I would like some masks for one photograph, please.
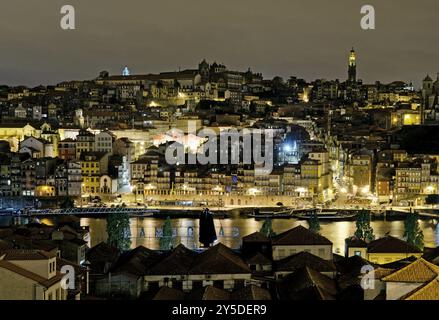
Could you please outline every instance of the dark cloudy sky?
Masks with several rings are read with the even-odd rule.
[[[364,82],[401,80],[419,82],[428,72],[435,77],[439,69],[439,0],[220,0],[70,0],[0,0],[0,84],[25,85],[53,84],[66,79],[92,79],[102,70],[108,70],[111,74],[120,73],[124,65],[128,65],[133,74],[176,70],[180,68],[194,68],[202,58],[225,63],[231,69],[241,70],[250,67],[270,78],[277,74],[286,77],[293,75],[310,80],[317,78],[346,78],[347,53],[353,45],[358,53],[358,75]],[[61,5],[72,4],[76,7],[77,30],[63,31],[59,26]],[[360,7],[366,4],[374,5],[376,10],[376,31],[365,31],[360,28]]]

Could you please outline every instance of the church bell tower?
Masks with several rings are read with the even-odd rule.
[[[357,79],[356,76],[356,53],[353,47],[350,52],[349,58],[348,71],[348,82],[353,83],[355,83]]]

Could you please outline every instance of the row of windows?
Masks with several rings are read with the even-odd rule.
[[[55,272],[55,267],[56,269],[55,265],[55,261],[50,263],[49,264],[49,273]]]
[[[167,283],[167,285],[179,290],[183,290],[183,282],[181,281],[176,280],[172,280]],[[212,282],[213,287],[220,289],[226,289],[225,287],[224,280],[216,280]],[[192,287],[193,290],[202,289],[204,286],[204,282],[202,281],[191,281]],[[234,280],[233,290],[234,289],[240,289],[244,287],[245,285],[245,281],[243,280]],[[150,282],[148,283],[149,291],[156,292],[159,288],[159,282]]]
[[[82,162],[81,165],[82,168],[99,168],[99,163],[91,162],[92,163],[88,162]]]
[[[111,142],[109,143],[104,142],[102,143],[98,143],[97,146],[100,147],[112,147],[112,143]]]

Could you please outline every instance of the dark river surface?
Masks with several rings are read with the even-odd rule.
[[[242,237],[260,230],[263,221],[243,216],[236,216],[231,218],[221,219],[214,219],[215,223],[218,239],[222,243],[232,248],[240,248]],[[132,247],[143,246],[153,249],[159,249],[159,239],[165,219],[146,217],[148,218],[131,218],[130,223]],[[334,243],[334,253],[344,253],[344,239],[354,234],[355,230],[355,221],[336,221],[332,222],[320,222],[321,228],[320,233]],[[198,231],[199,223],[198,219],[188,218],[175,218],[171,220],[176,244],[182,243],[189,248],[198,248]],[[107,239],[106,224],[105,218],[80,218],[81,226],[88,226],[90,231],[89,245],[94,246]],[[402,238],[404,231],[404,221],[390,221],[376,220],[371,222],[376,237],[381,237],[388,233],[393,236]],[[439,229],[437,225],[438,221],[434,219],[419,221],[424,234],[425,247],[434,247],[439,246]],[[308,222],[295,219],[276,219],[271,222],[275,233],[280,233],[301,224],[307,228]],[[0,217],[0,226],[10,223],[11,218]],[[54,222],[52,218],[43,218],[39,221],[50,225]]]

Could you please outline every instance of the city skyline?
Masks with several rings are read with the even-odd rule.
[[[158,314],[203,318],[249,315],[273,320],[271,309],[292,311],[290,301],[439,300],[439,79],[437,25],[439,2],[430,0],[302,1],[225,0],[220,2],[163,0],[159,2],[102,0],[48,1],[3,0],[0,6],[0,264],[0,300],[75,301],[130,300],[157,306],[156,300],[172,300],[170,307],[160,304]],[[217,300],[216,310],[204,300]]]
[[[100,70],[107,70],[112,74],[119,74],[126,64],[133,74],[156,73],[162,71],[172,71],[193,67],[203,58],[225,64],[234,70],[247,70],[249,66],[254,72],[260,72],[269,79],[277,75],[287,78],[291,75],[311,81],[318,78],[345,80],[347,52],[353,45],[358,53],[358,78],[369,84],[378,80],[385,83],[397,80],[413,82],[417,88],[427,73],[434,77],[438,46],[435,41],[434,24],[438,3],[416,4],[400,0],[398,15],[405,19],[391,19],[394,15],[392,3],[369,3],[376,8],[376,30],[362,30],[359,23],[361,18],[360,9],[363,4],[358,0],[348,4],[311,4],[280,1],[275,7],[258,2],[234,4],[233,10],[226,10],[217,5],[201,6],[199,2],[181,4],[171,1],[160,4],[137,4],[129,7],[120,3],[98,1],[92,4],[81,1],[75,2],[77,29],[65,31],[59,27],[59,9],[63,4],[59,0],[42,4],[26,4],[22,6],[9,2],[2,5],[0,34],[5,44],[1,54],[4,61],[0,66],[0,83],[8,85],[26,85],[30,86],[54,84],[67,79],[93,79]]]

